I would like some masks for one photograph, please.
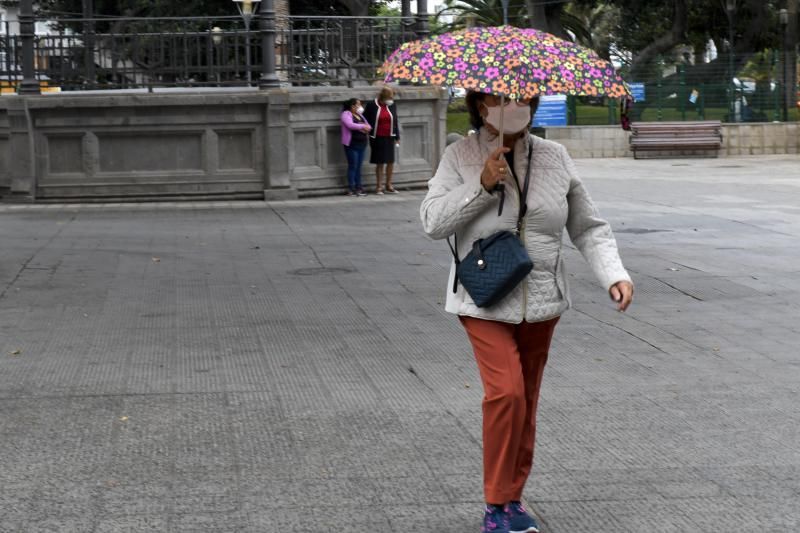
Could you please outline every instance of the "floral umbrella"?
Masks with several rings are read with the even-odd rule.
[[[444,34],[426,39],[405,43],[390,55],[382,67],[386,82],[406,81],[414,83],[454,86],[470,90],[502,95],[514,100],[558,94],[618,97],[627,97],[631,94],[628,86],[617,74],[613,66],[589,49],[538,30],[505,26],[495,27],[477,27]]]

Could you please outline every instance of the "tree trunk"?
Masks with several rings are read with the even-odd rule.
[[[567,38],[560,20],[563,4],[545,4],[538,0],[526,0],[526,6],[528,15],[529,27],[550,33],[563,38]]]
[[[647,78],[649,68],[659,55],[663,54],[670,51],[676,46],[686,40],[686,34],[688,27],[688,13],[686,0],[674,0],[673,21],[672,28],[666,33],[656,37],[653,42],[638,53],[631,64],[630,80],[643,80]]]
[[[370,0],[339,0],[339,3],[349,10],[351,16],[358,16],[360,17],[369,15]]]

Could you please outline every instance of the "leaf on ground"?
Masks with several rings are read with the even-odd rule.
[[[14,356],[19,355],[21,354],[21,350],[17,349],[14,350],[9,353]]]
[[[128,416],[123,416],[118,419],[122,422],[124,422],[128,421]]]
[[[152,261],[156,263],[158,263],[162,260],[160,258],[156,257],[152,257]]]

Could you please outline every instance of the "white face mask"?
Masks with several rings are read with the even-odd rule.
[[[360,106],[356,108],[356,113],[359,114],[363,114],[364,110],[364,107]]]
[[[388,99],[390,100],[386,100],[385,103],[386,106],[390,106],[394,104],[394,100],[392,99]]]
[[[521,131],[526,130],[530,127],[531,117],[530,106],[527,104],[523,105],[519,105],[515,102],[510,102],[503,108],[503,134],[515,134]],[[500,118],[501,114],[501,106],[498,105],[493,107],[485,106],[488,111],[488,115],[484,119],[485,121],[499,131]]]

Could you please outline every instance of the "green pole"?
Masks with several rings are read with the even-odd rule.
[[[679,97],[681,100],[681,111],[682,121],[686,121],[686,103],[687,99],[686,88],[686,69],[685,64],[681,64],[679,68],[680,68],[680,86]]]
[[[698,110],[698,116],[700,120],[705,120],[705,84],[701,82],[700,87],[699,103]]]
[[[568,125],[577,125],[577,101],[575,96],[567,96],[567,103]]]
[[[662,112],[662,102],[661,98],[662,80],[663,67],[661,58],[658,59],[657,66],[658,70],[657,93],[657,121],[661,122],[663,117]]]
[[[776,86],[774,90],[771,95],[774,105],[773,120],[777,122],[780,121],[780,100],[778,96],[782,93],[781,88],[780,81],[776,81]],[[772,59],[773,69],[779,68],[780,64],[780,60],[777,51],[773,49]]]
[[[608,125],[615,125],[616,123],[615,115],[616,107],[616,100],[609,97],[607,98],[608,116]]]

